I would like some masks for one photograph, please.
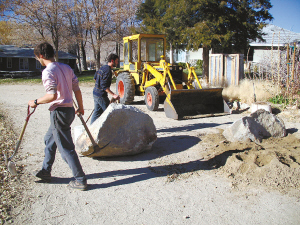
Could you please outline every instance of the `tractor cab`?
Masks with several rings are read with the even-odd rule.
[[[149,63],[154,66],[159,66],[160,60],[161,60],[161,56],[165,57],[166,47],[166,40],[164,35],[138,34],[123,38],[124,44],[124,70],[133,71],[137,72],[143,70],[143,63]]]

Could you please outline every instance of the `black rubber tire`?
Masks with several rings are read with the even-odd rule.
[[[146,88],[145,93],[145,102],[148,109],[148,110],[153,111],[157,111],[157,110],[159,106],[159,97],[157,89],[155,87],[151,86],[151,87]]]
[[[134,101],[135,89],[135,84],[134,79],[129,72],[122,72],[117,76],[116,85],[116,92],[120,97],[120,103],[125,104],[127,105],[132,103]]]

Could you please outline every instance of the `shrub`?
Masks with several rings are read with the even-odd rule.
[[[198,60],[196,63],[196,69],[201,70],[203,69],[203,60]]]
[[[177,64],[177,65],[183,67],[183,69],[186,69],[186,63],[180,62],[178,63]]]

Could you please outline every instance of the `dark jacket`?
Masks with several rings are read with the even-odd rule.
[[[106,91],[105,90],[111,86],[112,76],[112,74],[111,67],[107,65],[104,65],[95,73],[94,78],[96,80],[95,82],[95,86],[93,90],[93,95],[99,96],[103,97],[108,95]]]

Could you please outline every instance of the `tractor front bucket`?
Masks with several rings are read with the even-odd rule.
[[[211,88],[207,89],[189,89],[171,90],[167,96],[164,103],[164,109],[165,113],[168,118],[177,119],[182,119],[187,116],[195,116],[201,114],[207,114],[224,113],[224,101],[222,97],[222,88]]]

